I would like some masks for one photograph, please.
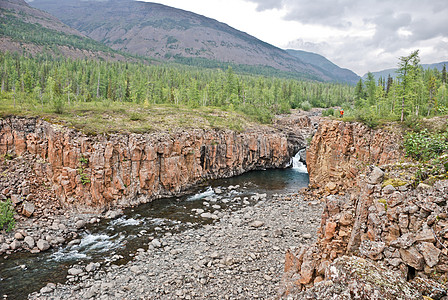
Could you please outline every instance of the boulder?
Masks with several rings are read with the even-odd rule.
[[[26,236],[24,240],[24,241],[28,246],[30,249],[34,248],[35,244],[35,242],[34,238],[30,236]]]
[[[50,244],[48,243],[49,242],[43,239],[40,239],[39,241],[38,239],[37,246],[40,251],[45,251],[49,249],[50,248]]]
[[[27,217],[31,217],[31,216],[34,212],[35,211],[35,207],[33,203],[26,201],[24,201],[22,209],[22,214]]]
[[[375,166],[367,179],[367,182],[373,185],[375,185],[381,183],[384,177],[384,173],[380,168],[376,167]]]
[[[292,295],[288,295],[288,299],[328,299],[398,299],[402,300],[413,299],[422,299],[422,294],[403,278],[399,272],[394,272],[379,266],[359,257],[353,257],[343,256],[335,260],[330,266],[326,268],[325,276],[325,280],[317,283],[311,288],[303,292]]]
[[[416,269],[417,270],[423,270],[425,263],[424,257],[420,254],[420,253],[415,247],[411,247],[408,249],[402,249],[404,248],[399,249],[400,255],[404,263]]]

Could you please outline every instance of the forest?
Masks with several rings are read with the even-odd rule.
[[[331,107],[353,102],[354,87],[347,85],[262,76],[235,73],[231,66],[226,69],[207,69],[176,64],[150,65],[139,63],[94,61],[90,60],[75,60],[67,58],[29,57],[3,52],[0,56],[1,91],[3,98],[12,100],[24,109],[35,109],[39,108],[43,111],[50,110],[61,113],[75,105],[92,102],[131,103],[144,106],[163,104],[193,108],[202,107],[216,107],[224,110],[239,111],[262,123],[269,123],[275,114],[288,113],[292,107],[307,110],[313,107]]]
[[[342,107],[345,111],[345,118],[363,121],[370,125],[375,125],[380,120],[400,120],[444,114],[448,113],[448,98],[446,88],[446,67],[441,71],[421,68],[419,64],[419,51],[415,51],[408,56],[399,58],[399,75],[395,80],[390,77],[376,80],[370,72],[366,81],[360,80],[356,86],[333,83],[329,83],[238,73],[230,67],[226,69],[209,69],[168,63],[156,65],[134,62],[110,62],[81,59],[57,58],[43,55],[34,57],[8,53],[0,53],[1,99],[22,111],[37,111],[61,114],[88,103],[102,103],[108,105],[129,103],[143,108],[160,105],[188,108],[211,107],[227,111],[237,111],[258,122],[270,123],[275,114],[289,113],[291,109],[299,109],[308,110],[314,107],[328,108],[323,115],[340,116],[336,108]]]

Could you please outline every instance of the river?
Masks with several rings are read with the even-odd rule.
[[[253,171],[232,178],[216,180],[199,185],[188,194],[181,197],[159,199],[137,207],[126,209],[123,215],[113,220],[104,219],[98,224],[89,225],[81,232],[79,243],[63,246],[40,254],[20,253],[10,255],[7,259],[0,257],[0,296],[8,295],[7,299],[25,299],[29,293],[37,291],[49,282],[57,283],[66,281],[67,271],[69,267],[80,262],[85,265],[91,262],[99,262],[103,264],[125,264],[139,248],[146,249],[150,239],[159,237],[166,234],[175,234],[186,229],[212,222],[215,217],[219,218],[220,212],[226,210],[236,210],[248,205],[252,205],[256,203],[261,194],[271,197],[275,194],[293,193],[308,185],[308,176],[305,166],[295,157],[292,162],[292,167],[285,169],[273,169],[261,171]],[[203,217],[208,213],[208,217]]]

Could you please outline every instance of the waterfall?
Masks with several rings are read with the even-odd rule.
[[[305,165],[300,161],[300,156],[299,151],[292,159],[291,166],[292,164],[292,169],[296,170],[298,172],[303,173],[307,173],[307,169]]]

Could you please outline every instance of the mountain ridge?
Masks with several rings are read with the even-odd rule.
[[[87,1],[49,0],[35,0],[30,4],[53,14],[65,23],[97,41],[104,43],[114,49],[161,60],[179,62],[192,61],[199,59],[267,68],[271,67],[307,79],[322,81],[342,81],[334,79],[334,73],[330,76],[324,69],[303,61],[299,58],[291,55],[286,51],[258,39],[242,31],[233,28],[226,24],[207,17],[184,10],[170,7],[163,4],[126,0]]]
[[[399,69],[397,68],[389,68],[391,69],[386,69],[374,72],[371,72],[374,76],[377,81],[380,77],[385,78],[386,78],[390,75],[392,78],[396,78],[398,76],[394,73]],[[425,69],[432,69],[437,68],[437,70],[442,71],[444,65],[448,66],[448,61],[442,61],[444,62],[440,62],[429,64],[421,64],[422,68]],[[362,76],[363,81],[367,79],[367,74],[369,73],[367,73]]]

